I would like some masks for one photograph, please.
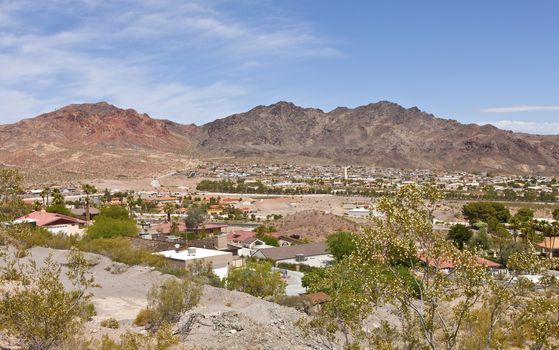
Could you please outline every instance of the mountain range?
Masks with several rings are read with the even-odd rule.
[[[313,108],[303,108],[288,102],[280,102],[267,106],[258,106],[246,112],[232,115],[200,126],[179,124],[168,120],[155,119],[131,109],[121,109],[107,103],[69,105],[58,110],[12,124],[0,125],[0,163],[23,168],[34,173],[59,174],[90,177],[129,177],[144,176],[167,169],[179,169],[210,157],[231,157],[239,161],[247,160],[355,164],[408,169],[425,168],[439,170],[484,171],[513,174],[553,174],[559,170],[559,136],[533,135],[502,130],[490,125],[462,124],[453,120],[438,118],[415,107],[406,108],[391,102],[381,101],[352,109],[340,107],[328,112]]]

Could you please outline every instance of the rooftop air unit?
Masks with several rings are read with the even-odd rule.
[[[295,259],[296,262],[303,262],[307,259],[305,259],[305,255],[303,254],[296,254]]]
[[[196,254],[196,248],[194,247],[188,247],[187,254],[189,256],[195,256]]]

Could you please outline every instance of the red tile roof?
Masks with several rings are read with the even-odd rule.
[[[36,220],[36,225],[41,227],[44,226],[73,223],[74,224],[85,224],[86,222],[82,220],[75,218],[56,213],[51,213],[43,211],[36,211],[21,217],[15,221],[22,220]]]
[[[256,232],[250,231],[241,230],[239,231],[233,231],[228,233],[227,236],[227,241],[230,241],[241,242],[249,238],[254,237],[256,236]]]

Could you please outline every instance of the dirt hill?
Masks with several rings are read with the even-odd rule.
[[[324,241],[329,235],[338,231],[356,231],[360,228],[358,224],[346,218],[316,210],[305,210],[274,221],[272,224],[279,232],[290,234],[299,234],[303,238],[307,238],[313,241]]]

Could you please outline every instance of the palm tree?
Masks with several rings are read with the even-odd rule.
[[[82,184],[82,191],[86,194],[85,205],[86,221],[90,222],[90,208],[91,200],[90,195],[96,193],[97,189],[93,185],[87,184]]]
[[[135,195],[134,196],[134,191],[128,191],[126,197],[126,203],[131,217],[135,216],[134,215],[133,209],[136,204]]]
[[[59,189],[54,189],[52,192],[52,197],[53,199],[52,204],[59,205],[64,205],[64,197],[63,195]]]
[[[172,203],[165,203],[163,209],[163,210],[167,215],[167,220],[168,222],[171,221],[171,214],[175,212],[176,208],[174,204]]]
[[[49,196],[51,192],[51,191],[50,187],[46,186],[45,186],[43,190],[44,193],[46,198],[46,206],[50,205],[49,204]]]

